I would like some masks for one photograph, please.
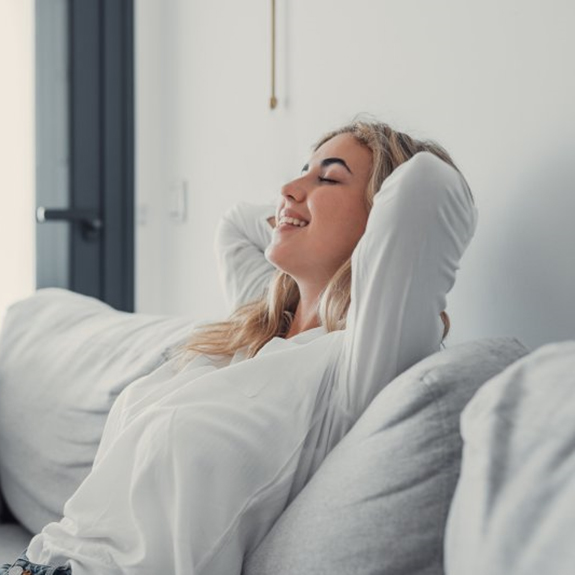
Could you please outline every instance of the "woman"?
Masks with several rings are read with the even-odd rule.
[[[384,124],[358,122],[324,136],[298,178],[284,186],[274,217],[244,205],[229,213],[219,233],[225,285],[234,304],[242,304],[227,321],[202,327],[192,335],[186,365],[179,356],[129,387],[118,399],[111,412],[92,471],[65,507],[63,520],[47,526],[13,568],[49,574],[42,565],[62,566],[62,572],[80,575],[128,573],[225,574],[240,573],[244,556],[256,547],[288,504],[300,491],[336,443],[343,437],[381,388],[414,363],[438,350],[446,327],[445,302],[461,258],[477,224],[471,191],[445,151],[433,143],[416,141]]]

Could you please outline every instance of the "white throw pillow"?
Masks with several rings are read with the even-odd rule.
[[[194,327],[190,319],[158,317],[120,312],[97,300],[64,290],[47,288],[11,306],[6,315],[0,340],[0,481],[6,502],[17,519],[32,532],[39,532],[44,525],[61,517],[63,505],[90,471],[110,407],[119,393],[134,380],[148,374],[164,362],[172,349],[185,341]]]

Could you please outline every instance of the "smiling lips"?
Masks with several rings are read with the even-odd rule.
[[[309,222],[302,217],[297,213],[288,209],[286,209],[281,211],[278,219],[277,226],[287,225],[297,227],[303,227],[307,226]]]
[[[285,216],[282,216],[278,222],[278,226],[280,226],[284,224],[288,224],[297,227],[304,227],[308,225],[307,221]]]

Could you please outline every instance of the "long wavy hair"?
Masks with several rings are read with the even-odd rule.
[[[246,304],[235,310],[227,320],[204,325],[195,329],[186,346],[186,350],[194,355],[201,354],[212,356],[233,356],[238,350],[243,350],[247,358],[254,357],[261,348],[274,337],[285,337],[288,333],[300,299],[299,289],[295,280],[287,274],[278,270],[260,299]],[[323,136],[312,149],[316,151],[327,141],[340,134],[351,134],[372,152],[372,172],[366,191],[366,205],[371,209],[375,195],[384,181],[396,168],[419,152],[426,151],[434,154],[452,166],[458,169],[446,150],[434,141],[421,141],[393,129],[388,124],[372,121],[355,121]],[[345,329],[350,300],[352,273],[350,257],[336,272],[320,296],[317,310],[320,323],[328,332]],[[440,315],[444,325],[443,339],[450,329],[450,319],[444,310]]]

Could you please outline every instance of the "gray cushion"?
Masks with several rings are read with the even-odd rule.
[[[438,575],[443,573],[443,534],[449,506],[460,469],[461,438],[459,432],[460,412],[481,384],[529,351],[517,340],[510,338],[494,338],[459,345],[428,357],[397,378],[379,394],[349,433],[332,452],[305,488],[281,517],[259,547],[245,563],[244,575],[366,575],[371,574]]]
[[[450,513],[446,537],[446,568],[449,575],[509,575],[572,575],[575,571],[575,341],[545,345],[507,369],[482,388],[465,409],[462,418],[464,446],[462,471]]]
[[[0,479],[5,500],[17,519],[32,532],[39,532],[46,523],[60,519],[63,505],[90,470],[110,407],[120,391],[136,379],[149,373],[165,361],[170,349],[186,340],[192,328],[191,320],[183,318],[163,318],[119,312],[97,300],[59,289],[46,289],[12,306],[5,317],[0,342]]]

